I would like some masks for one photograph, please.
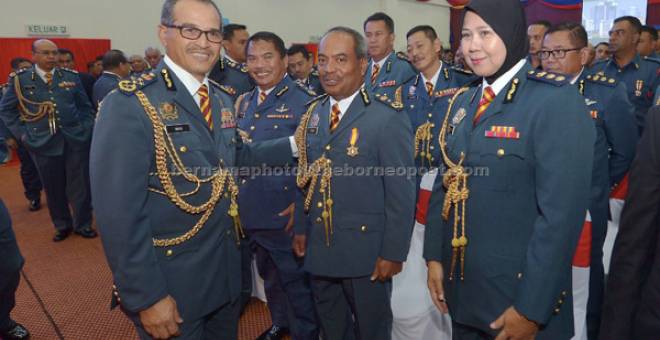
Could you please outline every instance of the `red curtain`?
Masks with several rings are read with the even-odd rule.
[[[648,1],[647,12],[647,25],[653,26],[657,27],[660,26],[660,0],[650,0]]]
[[[54,42],[59,48],[66,48],[72,51],[75,57],[75,63],[77,71],[86,72],[86,66],[87,62],[94,60],[97,56],[102,55],[111,48],[111,41],[108,39],[81,39],[55,38],[50,40]],[[7,79],[8,75],[11,71],[10,60],[16,57],[24,57],[31,60],[31,47],[36,38],[0,38],[0,46],[2,46],[2,51],[0,54],[0,83]]]

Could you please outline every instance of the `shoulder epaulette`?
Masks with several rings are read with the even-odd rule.
[[[618,84],[617,83],[616,79],[607,77],[603,75],[599,74],[596,74],[592,75],[588,75],[586,78],[589,82],[607,86],[614,87]]]
[[[646,56],[644,57],[643,58],[643,59],[649,61],[657,63],[660,63],[660,59],[652,57]]]
[[[150,81],[156,78],[156,75],[152,72],[148,72],[150,73],[143,73],[138,77],[144,81]]]
[[[452,66],[451,69],[455,72],[461,73],[465,75],[473,75],[475,74],[471,71],[458,67]]]
[[[311,73],[310,74],[314,76],[319,77],[319,73],[317,69],[313,69]]]
[[[217,88],[222,91],[231,96],[237,95],[236,94],[237,92],[236,91],[233,87],[226,85],[222,85],[210,79],[209,78],[209,83]]]
[[[79,74],[79,72],[75,70],[67,68],[60,68],[61,70],[69,72],[75,74]]]
[[[305,105],[308,106],[318,101],[322,100],[329,97],[328,96],[327,94],[323,94],[318,96],[317,96],[306,103]]]
[[[409,62],[409,60],[406,54],[402,52],[396,52],[397,59],[398,58],[402,60],[406,60],[405,61]]]
[[[12,78],[16,76],[26,72],[27,71],[31,69],[29,68],[24,68],[16,71],[12,71],[9,75],[9,78]]]
[[[544,71],[540,71],[530,70],[527,75],[528,79],[537,81],[542,82],[556,86],[562,86],[568,84],[569,80],[565,76],[558,74]]]
[[[295,84],[302,90],[309,95],[313,97],[316,97],[318,94],[307,86],[301,82],[296,81]]]
[[[119,91],[125,95],[129,96],[134,94],[138,87],[138,86],[136,82],[132,80],[123,80],[118,83],[118,87]]]

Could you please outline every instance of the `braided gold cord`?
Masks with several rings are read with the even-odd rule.
[[[57,127],[55,115],[55,105],[52,101],[36,102],[30,100],[24,97],[23,93],[22,93],[20,81],[18,76],[14,76],[14,86],[18,101],[20,118],[23,122],[34,122],[40,120],[46,116],[48,116],[48,122],[50,134],[53,135],[57,132]],[[39,108],[37,112],[31,112],[24,103],[37,106]]]
[[[330,246],[330,236],[333,232],[332,215],[332,207],[334,203],[331,197],[332,162],[324,154],[310,165],[308,163],[306,142],[307,140],[307,127],[313,111],[319,102],[317,101],[310,105],[309,109],[302,118],[300,123],[294,135],[294,138],[299,151],[298,165],[299,170],[296,181],[299,188],[304,189],[307,187],[307,191],[304,202],[304,208],[306,212],[310,209],[311,203],[320,174],[321,178],[319,186],[319,192],[323,197],[322,206],[323,210],[321,215],[324,223],[326,242],[326,246]]]
[[[452,248],[452,256],[449,276],[449,280],[453,280],[457,260],[460,255],[461,272],[460,277],[464,281],[464,271],[465,253],[468,242],[465,226],[466,214],[466,202],[469,197],[469,192],[467,185],[468,174],[462,164],[465,159],[464,153],[460,153],[460,158],[457,163],[453,162],[448,155],[446,148],[447,146],[446,140],[449,118],[454,104],[456,100],[460,95],[468,90],[468,88],[461,88],[453,97],[450,101],[448,109],[443,122],[439,137],[439,141],[444,163],[447,167],[447,170],[443,176],[443,185],[448,189],[443,203],[442,216],[444,220],[448,219],[451,208],[454,208],[453,238],[451,242]],[[459,223],[461,227],[459,238]]]
[[[196,235],[204,226],[213,212],[215,207],[222,197],[226,186],[230,194],[230,207],[228,213],[233,219],[237,242],[243,237],[243,233],[238,214],[238,206],[236,202],[238,194],[238,188],[229,170],[220,168],[218,172],[205,179],[201,179],[187,171],[175,148],[170,136],[166,132],[166,127],[160,118],[155,107],[150,102],[143,92],[137,90],[135,94],[152,124],[154,133],[154,139],[156,172],[163,187],[163,192],[154,189],[150,191],[165,195],[180,209],[189,214],[203,214],[192,228],[182,235],[174,238],[164,239],[152,239],[155,247],[164,247],[176,245],[186,242]],[[182,176],[187,180],[196,184],[196,188],[193,192],[181,194],[177,191],[167,167],[167,158],[169,158]],[[202,183],[211,183],[211,194],[209,199],[201,205],[195,206],[188,203],[182,198],[197,193]]]

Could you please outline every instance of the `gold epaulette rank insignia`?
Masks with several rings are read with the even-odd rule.
[[[229,95],[232,96],[236,95],[236,91],[233,87],[225,85],[219,85],[218,87],[223,91]]]
[[[360,89],[360,93],[362,98],[365,105],[369,105],[371,102],[369,95],[365,88],[364,87]]]
[[[295,82],[298,87],[304,91],[309,95],[314,97],[318,95],[317,93],[310,88],[304,84],[303,84],[300,82]]]
[[[169,74],[169,71],[165,68],[164,67],[161,71],[161,75],[163,79],[168,90],[175,90],[175,87],[173,82]]]
[[[505,98],[504,103],[508,103],[512,102],[515,97],[520,80],[518,78],[514,78],[506,93],[506,97]]]
[[[127,95],[130,95],[134,93],[137,89],[137,85],[134,81],[128,80],[123,80],[118,83],[118,89],[123,93]]]
[[[306,103],[305,106],[308,106],[323,99],[328,98],[328,95],[326,94],[322,94],[317,96]]]
[[[594,75],[588,75],[586,79],[593,83],[614,87],[617,85],[617,81],[613,78],[609,78],[604,75],[600,74],[596,74]]]
[[[79,72],[75,70],[67,68],[61,68],[61,70],[67,71],[71,73],[78,74],[79,74]]]
[[[565,85],[569,83],[568,79],[565,76],[558,74],[544,71],[538,72],[534,70],[530,70],[528,73],[528,79],[534,80],[546,83],[556,86],[561,86]]]

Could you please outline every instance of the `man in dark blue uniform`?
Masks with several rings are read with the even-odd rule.
[[[415,135],[415,155],[416,165],[427,170],[432,167],[437,167],[440,160],[438,140],[439,130],[451,98],[461,86],[465,85],[470,79],[466,73],[454,69],[440,60],[438,52],[441,48],[441,44],[434,29],[430,26],[424,25],[412,28],[407,34],[408,46],[408,58],[419,72],[418,74],[403,85],[400,96],[402,97],[405,109],[409,116]]]
[[[571,288],[571,264],[588,206],[596,129],[586,112],[584,99],[562,74],[536,72],[526,60],[528,53],[524,10],[519,0],[472,0],[466,8],[463,22],[461,46],[469,66],[482,81],[456,93],[443,122],[440,135],[441,152],[445,169],[434,185],[427,222],[424,255],[428,262],[430,295],[439,309],[451,313],[453,339],[570,339],[574,334]]]
[[[33,43],[34,68],[20,71],[11,77],[9,87],[0,104],[0,116],[14,136],[25,145],[35,162],[45,189],[50,216],[57,231],[53,239],[56,242],[66,239],[72,231],[86,238],[96,237],[96,232],[91,228],[92,218],[89,184],[89,148],[94,120],[94,112],[75,71],[56,67],[58,53],[57,46],[49,40],[38,40]]]
[[[294,256],[292,249],[292,234],[287,225],[290,217],[281,215],[294,202],[296,189],[295,176],[291,174],[263,174],[257,177],[251,174],[241,180],[239,202],[242,224],[247,234],[256,257],[257,266],[264,283],[272,324],[258,339],[269,340],[281,339],[289,330],[294,339],[318,339],[318,329],[308,275],[303,271],[302,262]],[[305,104],[313,98],[313,94],[302,85],[296,83],[286,74],[287,60],[284,42],[275,34],[268,32],[259,32],[250,37],[247,44],[247,69],[258,86],[253,90],[240,96],[236,103],[238,123],[246,141],[256,142],[289,136],[293,135],[306,108]]]
[[[395,38],[394,27],[394,21],[385,13],[379,12],[372,15],[365,20],[363,27],[368,46],[368,54],[371,59],[365,77],[365,88],[370,91],[376,94],[383,95],[391,99],[396,89],[409,80],[414,77],[416,73],[404,54],[394,53],[394,42]]]
[[[323,94],[323,89],[322,89],[318,73],[314,68],[314,63],[312,54],[306,49],[304,45],[294,44],[287,50],[288,64],[288,72],[291,77],[314,92],[318,95]]]
[[[413,176],[406,173],[414,164],[411,126],[407,115],[401,111],[404,103],[377,99],[364,88],[364,75],[368,66],[364,38],[356,31],[343,27],[336,27],[327,32],[321,40],[319,52],[319,68],[322,84],[328,95],[319,98],[311,103],[295,135],[299,153],[298,187],[302,189],[296,196],[294,250],[298,256],[305,256],[305,268],[312,276],[312,288],[324,339],[331,340],[348,339],[391,339],[393,311],[390,305],[392,277],[400,272],[408,252],[414,213],[415,191]]]
[[[606,76],[626,85],[628,97],[636,109],[635,114],[640,134],[643,129],[646,114],[653,103],[656,89],[660,83],[658,75],[660,64],[660,60],[640,56],[636,49],[642,26],[638,18],[625,16],[616,19],[610,33],[609,41],[612,58],[595,64],[590,72]]]
[[[71,70],[75,70],[75,57],[72,51],[63,47],[58,50],[58,67]],[[93,97],[93,86],[97,78],[97,77],[89,73],[78,73],[83,87],[88,97],[94,106]]]
[[[0,261],[0,338],[7,340],[29,339],[30,335],[25,327],[11,319],[10,314],[15,305],[15,294],[19,284],[20,278],[20,271],[24,263],[24,260],[19,250],[12,227],[9,212],[0,198],[0,257],[3,261]],[[0,147],[0,164],[5,159],[6,155]],[[3,143],[2,136],[0,136],[0,144]]]
[[[103,68],[104,70],[101,76],[95,81],[93,92],[93,97],[94,103],[98,106],[99,104],[108,93],[117,88],[119,81],[129,76],[131,68],[129,63],[121,50],[110,50],[103,55]]]
[[[24,190],[24,194],[29,203],[29,211],[38,211],[41,207],[41,192],[43,188],[36,165],[23,144],[13,136],[0,118],[0,130],[4,130],[5,142],[6,146],[10,149],[15,149],[20,162],[20,174]],[[27,69],[32,67],[32,63],[28,60],[24,58],[19,57],[12,59],[11,64],[14,73],[22,69]],[[8,88],[8,84],[5,84],[0,91],[0,100]]]
[[[249,76],[245,65],[246,57],[246,44],[249,36],[246,26],[237,24],[229,24],[223,28],[223,44],[224,54],[209,74],[209,78],[226,87],[228,91],[234,100],[240,95],[249,91],[254,88],[254,83]]]
[[[564,75],[578,85],[579,91],[584,95],[589,115],[595,123],[596,135],[589,214],[591,218],[591,254],[590,258],[588,299],[586,322],[589,339],[598,339],[598,334],[604,289],[603,246],[607,230],[607,223],[609,212],[609,199],[610,189],[619,183],[627,172],[634,157],[637,142],[636,123],[634,117],[634,108],[628,99],[624,85],[611,78],[597,75],[587,75],[585,68],[588,62],[587,33],[580,24],[568,23],[553,27],[547,32],[540,55],[544,71],[559,73]],[[583,329],[585,319],[579,320],[575,319],[575,324],[580,326],[579,330]]]
[[[656,52],[656,46],[658,38],[658,33],[655,27],[644,25],[641,29],[640,38],[639,42],[637,46],[637,52],[643,57],[659,58]]]
[[[237,339],[240,281],[240,251],[237,243],[244,243],[237,200],[239,187],[235,183],[234,167],[264,164],[283,165],[292,160],[292,143],[288,138],[244,146],[237,132],[232,100],[221,87],[206,77],[219,57],[222,37],[220,12],[212,0],[166,0],[163,6],[159,35],[167,54],[152,78],[139,81],[126,80],[119,83],[119,91],[114,91],[103,101],[94,133],[91,155],[91,180],[97,220],[107,259],[114,278],[113,306],[119,305],[134,323],[141,339],[168,339],[179,335],[183,339]]]

